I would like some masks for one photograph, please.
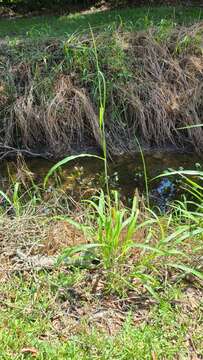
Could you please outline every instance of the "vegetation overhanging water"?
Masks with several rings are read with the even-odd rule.
[[[60,182],[57,186],[64,190],[68,194],[79,200],[83,193],[91,196],[97,188],[105,188],[105,176],[103,168],[103,164],[101,160],[94,158],[83,158],[74,161],[60,168],[58,174],[60,178]],[[129,205],[137,189],[140,194],[145,192],[144,176],[142,159],[140,153],[118,156],[108,161],[108,172],[110,189],[119,191],[122,195],[122,199]],[[147,173],[150,192],[156,189],[160,182],[160,179],[153,179],[168,170],[201,170],[203,165],[203,158],[193,153],[188,153],[155,151],[144,154],[147,169]],[[19,162],[15,160],[3,161],[1,165],[0,180],[1,189],[8,191],[11,180],[14,182],[29,181],[29,174],[23,171],[23,167],[19,169]],[[33,180],[37,185],[41,186],[45,177],[49,170],[54,165],[50,160],[38,159],[27,159],[24,164],[30,173]],[[50,186],[56,186],[55,177],[50,178]],[[172,180],[176,184],[177,176],[174,176]]]
[[[2,152],[13,151],[13,147],[36,150],[40,144],[53,153],[62,151],[65,144],[70,154],[73,147],[89,139],[103,149],[104,157],[103,161],[83,155],[72,162],[73,157],[64,158],[65,167],[38,159],[26,161],[19,155],[16,162],[1,163],[0,185],[0,291],[1,350],[5,359],[16,358],[59,359],[153,359],[196,358],[203,355],[202,342],[202,297],[203,181],[202,158],[193,154],[165,153],[159,152],[107,159],[107,151],[121,145],[122,140],[129,145],[127,135],[144,138],[152,145],[160,140],[163,146],[167,138],[179,145],[191,143],[201,154],[202,144],[202,130],[200,125],[202,104],[201,92],[202,70],[201,25],[178,29],[174,23],[163,19],[153,31],[149,15],[141,22],[146,26],[144,35],[127,37],[127,44],[132,39],[134,59],[138,61],[133,81],[124,60],[128,51],[122,21],[119,28],[112,28],[95,40],[94,34],[84,43],[73,37],[70,42],[49,44],[45,53],[38,48],[36,62],[32,54],[26,57],[29,45],[9,41],[5,54],[13,61],[11,78],[5,76],[0,88],[0,106],[3,101],[1,136],[11,143],[0,143]],[[113,32],[113,47],[102,44]],[[65,73],[76,66],[80,70],[70,76]],[[161,211],[154,211],[152,200],[156,200]],[[54,69],[53,80],[50,85],[50,68]],[[183,192],[177,196],[174,192],[175,187]],[[23,62],[18,58],[23,48]],[[3,57],[3,68],[9,64]]]

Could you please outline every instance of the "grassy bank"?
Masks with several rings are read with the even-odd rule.
[[[16,36],[2,40],[1,47],[0,127],[1,131],[0,140],[2,153],[18,148],[57,157],[76,151],[81,151],[87,147],[101,147],[101,138],[97,120],[99,111],[98,97],[99,93],[97,70],[97,65],[91,32],[87,29],[89,21],[93,28],[99,65],[103,79],[107,99],[106,124],[107,143],[109,151],[113,153],[135,149],[134,136],[138,136],[142,145],[164,147],[172,144],[181,147],[193,146],[196,151],[202,152],[203,141],[201,128],[194,128],[187,130],[178,130],[187,125],[199,125],[202,121],[202,99],[201,95],[202,77],[202,22],[187,27],[176,25],[180,23],[189,23],[200,19],[201,15],[197,9],[184,10],[168,8],[139,9],[129,10],[123,10],[119,13],[110,12],[87,15],[76,15],[66,18],[51,18],[52,25],[48,27],[30,25],[34,21],[44,21],[40,19],[18,19],[13,22],[17,24]],[[59,33],[55,26],[64,22],[70,25],[66,32],[64,27],[59,25]],[[8,30],[8,23],[6,19],[0,23],[4,35],[4,25]],[[82,33],[74,32],[73,21],[78,30],[87,30]],[[142,32],[134,31],[141,28]],[[26,23],[31,27],[26,29]],[[100,31],[96,30],[95,23]]]

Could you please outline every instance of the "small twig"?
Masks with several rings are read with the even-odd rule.
[[[26,149],[20,149],[16,148],[6,145],[4,145],[0,143],[0,148],[2,149],[0,154],[3,154],[0,156],[0,160],[2,160],[7,157],[13,153],[14,154],[24,154],[35,157],[39,157],[50,158],[51,154],[47,153],[48,154],[40,153],[36,153]]]

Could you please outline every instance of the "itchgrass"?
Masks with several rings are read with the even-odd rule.
[[[202,238],[203,233],[202,214],[203,205],[202,171],[171,171],[167,176],[180,175],[185,196],[171,206],[170,213],[159,215],[150,209],[147,173],[143,152],[142,159],[144,168],[147,207],[137,193],[130,208],[122,203],[117,192],[111,192],[108,181],[107,156],[114,148],[119,134],[124,134],[126,126],[122,120],[130,113],[127,123],[134,142],[141,148],[137,135],[141,134],[144,140],[158,142],[168,139],[172,142],[177,142],[173,135],[186,125],[186,139],[190,136],[200,151],[202,144],[202,137],[196,123],[201,121],[198,108],[201,104],[201,83],[198,78],[202,70],[202,54],[201,45],[202,25],[177,29],[174,23],[175,19],[191,21],[197,14],[196,9],[180,14],[178,9],[169,14],[170,8],[160,8],[157,14],[153,8],[141,22],[129,23],[129,16],[139,18],[139,12],[124,11],[130,31],[134,26],[147,29],[152,20],[159,25],[144,33],[134,35],[115,30],[115,23],[101,33],[93,33],[94,26],[91,22],[90,37],[83,40],[74,34],[65,41],[41,43],[34,56],[28,45],[11,41],[5,46],[10,63],[3,61],[3,69],[12,68],[11,74],[5,71],[0,90],[4,92],[0,99],[4,121],[2,125],[2,142],[34,149],[40,143],[47,149],[61,154],[65,143],[72,152],[72,142],[82,143],[87,136],[91,137],[103,151],[104,157],[106,193],[98,189],[95,197],[79,203],[60,188],[60,170],[63,165],[77,158],[94,155],[86,154],[68,156],[52,167],[45,178],[43,186],[37,185],[23,161],[19,163],[16,180],[10,175],[10,188],[0,192],[1,201],[0,230],[1,277],[0,292],[0,331],[1,357],[6,360],[13,359],[102,359],[172,359],[203,357],[202,340]],[[44,33],[34,27],[26,29],[27,18],[13,21],[16,36],[22,35],[32,39],[39,36],[51,37],[55,28],[46,25]],[[59,19],[53,18],[49,21],[72,21],[72,34],[74,21],[78,20],[77,27],[89,16],[98,23],[106,17],[107,22],[119,14],[111,12],[80,17],[76,16]],[[42,268],[40,272],[32,261],[42,255],[48,257],[54,255],[56,261],[49,272]],[[198,101],[191,99],[188,105],[188,93],[194,88]],[[142,72],[138,53],[144,60]],[[152,113],[156,121],[152,125],[149,120]],[[194,119],[186,117],[189,108]],[[119,16],[120,29],[124,24]],[[113,117],[109,121],[109,112],[113,112]],[[21,32],[22,21],[26,28]],[[103,42],[111,39],[108,46]],[[6,19],[0,26],[6,26]],[[128,62],[130,58],[137,63]]]
[[[36,188],[30,188],[29,198],[23,190],[23,184],[18,185],[12,184],[6,206],[0,217],[1,257],[1,271],[0,322],[1,356],[6,359],[16,359],[31,358],[35,355],[36,359],[54,359],[60,355],[61,359],[117,358],[148,359],[155,357],[174,359],[180,353],[185,357],[196,355],[202,356],[202,326],[201,305],[202,293],[201,286],[203,278],[201,265],[202,243],[202,204],[202,186],[190,179],[190,172],[181,174],[188,177],[183,179],[189,184],[189,191],[198,194],[195,210],[190,209],[190,199],[175,203],[172,214],[159,216],[141,206],[139,196],[135,197],[132,208],[124,207],[117,193],[109,200],[103,193],[82,205],[75,204],[70,211],[70,200],[66,193],[60,194],[59,183],[47,200],[47,189],[38,188],[39,201],[30,207],[31,194],[36,195]],[[36,255],[55,255],[58,259],[51,271],[42,270],[38,271],[27,263],[16,257],[18,250],[24,251],[26,260]],[[201,172],[195,172],[196,177],[202,178]],[[194,347],[187,342],[189,335]],[[47,176],[47,185],[51,180]]]

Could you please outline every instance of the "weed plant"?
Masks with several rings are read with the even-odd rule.
[[[185,98],[182,94],[179,99],[173,97],[173,93],[168,92],[166,110],[166,88],[160,88],[160,82],[154,83],[154,75],[160,77],[162,86],[166,70],[162,71],[158,58],[167,60],[171,70],[164,79],[169,80],[172,72],[178,80],[177,86],[185,94],[191,86],[199,89],[198,77],[201,70],[199,36],[202,31],[201,25],[177,32],[173,22],[163,19],[151,37],[151,31],[131,40],[134,42],[133,55],[139,50],[141,40],[146,43],[141,53],[147,61],[152,56],[151,62],[147,64],[147,69],[153,71],[152,78],[140,72],[140,62],[133,71],[132,61],[128,64],[126,53],[131,50],[118,46],[125,36],[119,37],[123,23],[119,18],[120,30],[112,37],[112,28],[104,31],[101,36],[95,35],[90,27],[91,38],[82,40],[75,33],[63,43],[49,43],[47,50],[37,49],[31,62],[32,51],[24,50],[20,53],[18,41],[11,42],[9,53],[20,61],[12,74],[4,73],[3,85],[4,93],[0,98],[0,104],[4,103],[3,115],[9,123],[11,132],[7,135],[7,139],[13,139],[16,131],[21,137],[20,144],[29,148],[49,134],[48,144],[55,148],[62,136],[64,143],[75,138],[76,132],[82,142],[85,126],[91,132],[102,150],[102,156],[85,153],[66,157],[51,168],[45,177],[43,186],[37,185],[25,165],[21,164],[21,176],[14,178],[10,175],[10,188],[6,191],[0,190],[0,234],[2,254],[13,254],[13,250],[20,247],[30,255],[36,254],[57,255],[58,259],[52,272],[36,272],[32,269],[32,274],[14,276],[12,282],[1,280],[2,308],[0,316],[3,326],[0,330],[1,351],[5,359],[27,357],[35,356],[40,359],[72,358],[76,359],[103,358],[141,359],[160,358],[173,359],[181,353],[186,359],[191,350],[191,343],[197,353],[202,356],[202,338],[200,309],[192,302],[192,311],[179,314],[177,308],[180,291],[188,281],[199,290],[203,280],[202,264],[203,214],[203,171],[171,171],[161,175],[180,177],[185,196],[171,204],[168,214],[157,214],[150,209],[147,169],[142,148],[137,136],[142,130],[145,138],[155,130],[158,141],[163,135],[162,117],[169,120],[167,131],[168,136],[180,130],[167,116],[172,110],[176,113],[185,106]],[[131,128],[133,141],[141,152],[145,182],[145,202],[136,192],[130,208],[123,204],[117,191],[112,192],[108,180],[108,156],[112,150],[110,136],[116,130],[116,137],[126,126],[123,121],[131,108],[130,123],[139,117],[137,125]],[[91,309],[93,296],[102,301],[107,293],[110,297],[110,305],[124,301],[144,302],[149,299],[156,304],[151,314],[144,313],[145,323],[133,326],[133,313],[127,318],[122,331],[115,338],[91,329],[91,334],[87,330],[87,324],[80,323],[80,335],[70,336],[71,331],[67,325],[66,305],[69,311],[79,303],[80,313],[72,317],[77,319],[77,328],[84,299],[90,298]],[[60,170],[63,165],[83,157],[97,157],[103,162],[105,175],[105,190],[98,189],[95,196],[79,204],[60,189]],[[183,133],[187,132],[197,143],[201,149],[200,129],[202,124],[189,125],[186,118]],[[48,25],[42,30],[35,27],[28,30],[27,37],[33,39],[43,34],[46,38],[52,29]],[[156,129],[151,128],[148,121],[153,108],[157,120]],[[193,68],[192,77],[186,75],[188,67],[180,68],[183,58]],[[161,113],[153,107],[160,98],[164,103]],[[88,282],[95,274],[97,278],[91,290],[87,290]],[[116,315],[116,320],[130,308],[126,304]],[[108,122],[108,114],[112,110],[114,123],[111,128]],[[145,15],[144,22],[146,30],[151,24],[151,18]],[[195,102],[189,104],[194,116],[198,114]],[[149,88],[145,89],[145,81],[154,91],[150,98]],[[112,38],[108,47],[104,46],[104,39]],[[195,48],[196,63],[190,61]],[[51,176],[55,177],[56,186],[50,183]],[[169,38],[172,52],[165,45]],[[151,100],[146,104],[141,102],[144,97]],[[14,111],[17,125],[10,116]],[[81,295],[78,286],[84,287]],[[174,56],[180,60],[177,66]],[[63,120],[67,131],[63,132]],[[192,339],[188,350],[188,338]],[[195,330],[190,327],[195,322]],[[86,90],[81,87],[80,79]],[[108,60],[108,72],[105,68]],[[85,116],[86,122],[80,122]],[[58,310],[59,302],[63,306]],[[68,328],[68,335],[63,331]],[[71,123],[67,124],[67,117]]]
[[[107,281],[110,286],[110,290],[114,290],[119,291],[123,288],[132,288],[132,280],[139,279],[143,285],[154,297],[158,296],[156,291],[159,287],[159,283],[157,273],[160,277],[164,267],[159,264],[163,261],[165,269],[175,268],[191,274],[202,280],[202,272],[188,265],[185,265],[185,259],[188,259],[188,255],[184,245],[188,240],[197,241],[198,245],[196,249],[200,250],[199,243],[203,233],[201,219],[199,224],[199,209],[202,209],[202,187],[195,182],[185,176],[183,172],[179,173],[187,182],[187,191],[194,196],[195,201],[198,200],[201,204],[193,203],[193,205],[197,206],[198,212],[186,211],[186,207],[190,206],[192,201],[178,202],[173,206],[173,211],[168,218],[161,218],[150,209],[147,171],[143,152],[136,136],[135,139],[141,153],[145,177],[146,196],[148,208],[146,208],[147,215],[142,222],[139,218],[139,205],[138,197],[134,197],[132,208],[128,209],[122,206],[120,202],[118,193],[114,192],[112,196],[109,189],[107,163],[107,153],[105,125],[106,93],[106,81],[100,67],[96,43],[93,33],[92,32],[93,48],[95,57],[97,73],[97,78],[99,93],[99,127],[101,132],[102,146],[104,157],[104,163],[106,190],[106,196],[102,190],[99,195],[88,201],[91,209],[89,215],[93,224],[96,228],[96,232],[92,230],[92,235],[95,242],[94,246],[98,249],[98,253],[103,268],[110,276]],[[52,174],[62,165],[78,157],[68,157],[56,164],[49,172],[45,179],[45,185]],[[137,240],[137,233],[142,229],[142,241]],[[139,257],[132,257],[133,249],[139,251]],[[185,172],[188,175],[194,174],[202,177],[201,172]],[[130,258],[131,258],[130,272],[127,265]],[[79,157],[93,156],[89,154],[83,154]],[[176,223],[178,217],[179,224]]]

